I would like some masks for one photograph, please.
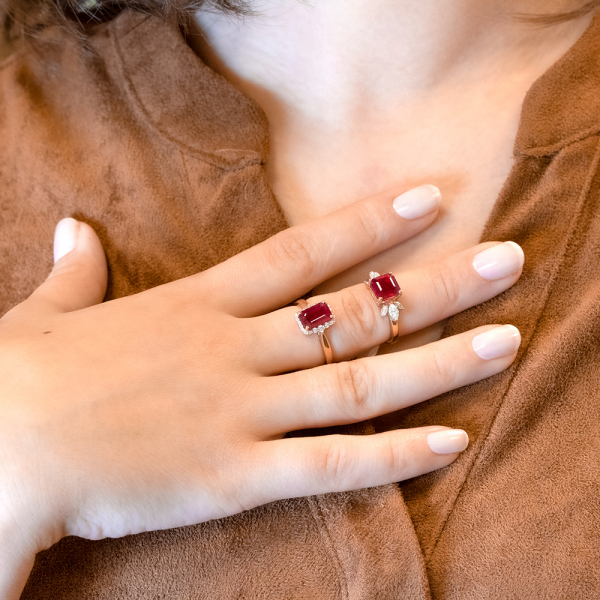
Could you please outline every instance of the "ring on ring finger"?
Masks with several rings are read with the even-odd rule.
[[[306,335],[317,334],[324,356],[326,364],[331,364],[333,361],[333,351],[325,330],[334,324],[336,319],[328,303],[322,302],[309,306],[307,300],[301,299],[295,303],[301,310],[296,313],[295,318],[301,331]]]

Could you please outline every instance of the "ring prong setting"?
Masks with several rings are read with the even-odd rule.
[[[377,304],[381,307],[381,317],[389,316],[393,321],[397,321],[399,317],[399,311],[404,308],[398,299],[402,294],[401,289],[395,277],[392,273],[386,273],[382,275],[373,271],[369,273],[369,280],[365,282]]]

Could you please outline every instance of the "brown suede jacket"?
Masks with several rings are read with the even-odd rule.
[[[354,492],[277,502],[230,518],[185,528],[93,542],[69,537],[39,556],[22,598],[27,600],[208,599],[387,600],[582,599],[600,598],[600,41],[600,17],[596,17],[582,38],[532,86],[524,102],[511,171],[480,240],[514,240],[524,248],[526,259],[523,277],[505,293],[448,319],[444,337],[488,323],[514,323],[524,339],[516,361],[505,372],[402,411],[395,421],[408,428],[433,423],[466,428],[472,444],[451,467],[402,483]],[[268,150],[267,123],[259,108],[196,58],[177,31],[158,19],[126,13],[88,37],[77,37],[55,27],[42,32],[36,45],[25,47],[0,65],[0,315],[28,296],[50,272],[53,229],[57,221],[68,214],[92,224],[102,239],[111,269],[108,299],[134,293],[205,269],[288,226],[266,180],[263,167]],[[386,420],[375,420],[360,427],[361,434],[380,430]]]

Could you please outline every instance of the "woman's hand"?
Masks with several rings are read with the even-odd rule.
[[[405,352],[345,362],[359,353],[388,339],[391,330],[363,283],[316,299],[328,301],[338,321],[328,331],[337,363],[325,366],[317,337],[302,335],[294,319],[297,307],[284,307],[329,277],[418,233],[435,220],[436,189],[429,186],[430,213],[407,220],[394,211],[393,194],[387,193],[362,201],[307,225],[289,229],[203,273],[128,297],[101,304],[106,284],[106,264],[100,243],[90,226],[68,219],[58,224],[56,248],[60,257],[46,282],[0,320],[0,548],[0,588],[8,597],[23,585],[34,554],[69,534],[94,539],[187,525],[226,516],[278,499],[374,486],[417,476],[450,464],[469,441],[465,433],[436,426],[364,436],[335,435],[282,439],[287,431],[355,422],[405,407],[502,371],[513,361],[521,339],[514,327],[490,325]],[[413,332],[500,293],[519,279],[523,255],[517,245],[490,241],[416,271],[395,274],[403,290],[400,334]]]

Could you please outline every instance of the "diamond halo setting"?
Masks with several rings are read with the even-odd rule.
[[[310,306],[296,313],[295,318],[300,330],[306,335],[322,333],[328,328],[334,324],[336,319],[329,305],[325,302],[320,302]]]

